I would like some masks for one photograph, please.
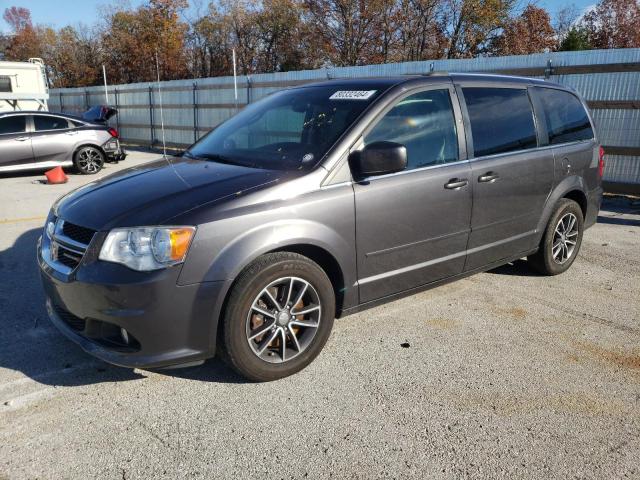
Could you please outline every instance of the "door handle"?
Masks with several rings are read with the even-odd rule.
[[[66,135],[76,135],[77,133],[77,131],[70,131],[66,132]]]
[[[446,189],[460,189],[460,188],[465,186],[469,183],[467,179],[462,179],[454,178],[449,180],[449,182],[444,185],[445,190]]]
[[[490,171],[485,174],[478,177],[478,182],[483,183],[491,183],[495,181],[499,178],[499,175],[495,173]]]
[[[14,139],[14,140],[22,142],[30,139],[28,138],[30,137],[18,137]]]

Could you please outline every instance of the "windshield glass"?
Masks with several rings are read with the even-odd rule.
[[[350,88],[342,86],[300,88],[279,92],[249,106],[205,136],[185,152],[185,156],[258,168],[284,170],[306,170],[315,166],[324,156],[338,139],[379,94],[378,90]]]

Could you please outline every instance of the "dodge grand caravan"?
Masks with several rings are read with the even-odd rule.
[[[284,377],[302,369],[318,355],[329,336],[335,318],[433,286],[526,257],[536,270],[550,276],[566,271],[578,255],[584,230],[595,223],[602,195],[603,158],[588,110],[578,94],[560,85],[533,79],[485,75],[439,74],[430,76],[329,81],[280,91],[250,106],[212,131],[178,157],[166,158],[120,172],[82,187],[57,201],[49,214],[37,252],[51,321],[90,354],[117,365],[146,368],[196,364],[218,353],[246,378],[262,381]]]

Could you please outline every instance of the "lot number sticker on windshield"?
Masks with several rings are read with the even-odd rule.
[[[370,90],[368,91],[338,91],[331,95],[330,100],[367,100],[376,93],[376,90]]]

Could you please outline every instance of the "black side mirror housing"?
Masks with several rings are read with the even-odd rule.
[[[349,164],[353,175],[358,179],[398,172],[407,168],[407,154],[405,146],[395,142],[379,141],[365,146],[363,150],[352,152],[349,157]]]

